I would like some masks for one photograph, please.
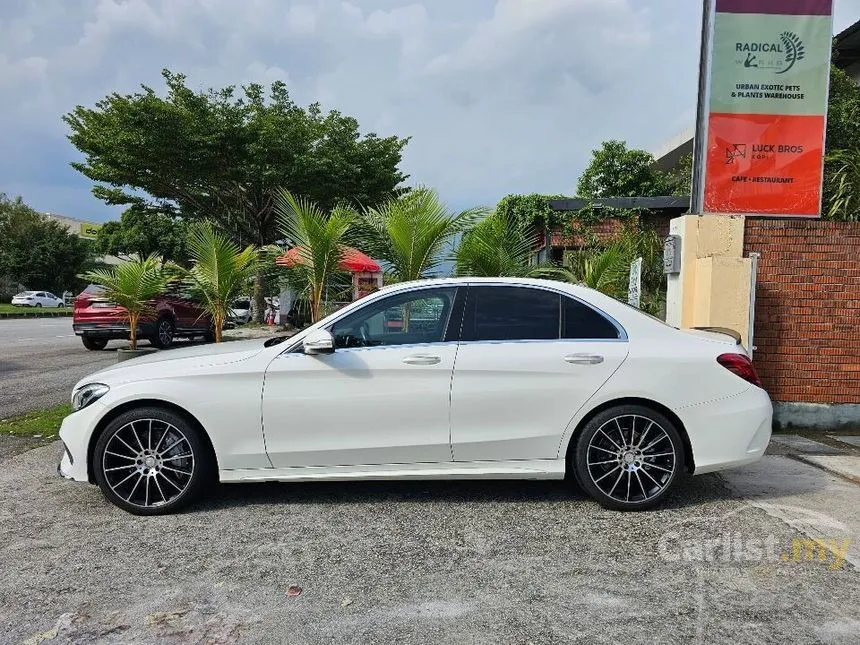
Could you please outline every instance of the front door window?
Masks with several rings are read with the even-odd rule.
[[[335,339],[336,348],[372,347],[417,344],[438,343],[445,339],[453,308],[456,289],[452,288],[428,289],[394,295],[364,307],[336,322],[330,330]]]

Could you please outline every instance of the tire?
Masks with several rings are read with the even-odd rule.
[[[42,307],[41,303],[35,303],[34,307],[36,308],[40,308]]]
[[[211,343],[215,342],[215,333],[214,326],[210,325],[207,329],[203,336],[204,342]]]
[[[152,345],[160,349],[165,349],[169,347],[173,344],[175,337],[175,325],[171,319],[167,317],[162,317],[157,320],[155,333],[151,340]]]
[[[605,410],[589,421],[577,438],[571,464],[580,487],[605,508],[622,511],[635,511],[653,508],[664,499],[685,469],[684,447],[679,431],[665,416],[647,407],[639,405],[624,405]]]
[[[182,416],[170,410],[158,407],[142,407],[125,412],[111,421],[99,437],[94,450],[92,467],[96,482],[108,500],[123,510],[136,515],[159,515],[172,513],[188,505],[198,498],[206,484],[212,481],[215,466],[199,430]]]
[[[107,339],[87,337],[88,336],[82,336],[82,342],[84,346],[87,350],[96,351],[102,350],[106,347],[107,343]]]

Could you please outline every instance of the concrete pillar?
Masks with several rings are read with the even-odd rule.
[[[740,332],[744,346],[748,348],[748,330],[751,282],[751,259],[743,257],[744,217],[716,215],[697,216],[686,215],[670,221],[670,233],[681,237],[681,270],[679,274],[668,276],[667,297],[667,322],[681,328],[704,327],[725,327]]]

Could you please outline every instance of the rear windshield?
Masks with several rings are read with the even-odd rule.
[[[83,290],[82,294],[96,295],[100,294],[104,292],[104,287],[100,285],[90,284]]]
[[[250,300],[237,300],[232,304],[233,308],[238,309],[250,309]]]

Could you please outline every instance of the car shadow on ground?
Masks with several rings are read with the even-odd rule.
[[[203,512],[220,510],[247,505],[288,504],[340,504],[416,503],[441,502],[452,504],[517,504],[521,503],[550,504],[577,502],[595,503],[572,481],[486,480],[429,481],[357,481],[335,482],[277,482],[234,484],[219,484],[200,502],[194,505],[194,511]],[[699,477],[684,476],[660,507],[665,508],[682,508],[720,500],[729,500],[736,497],[716,475],[706,475]]]

